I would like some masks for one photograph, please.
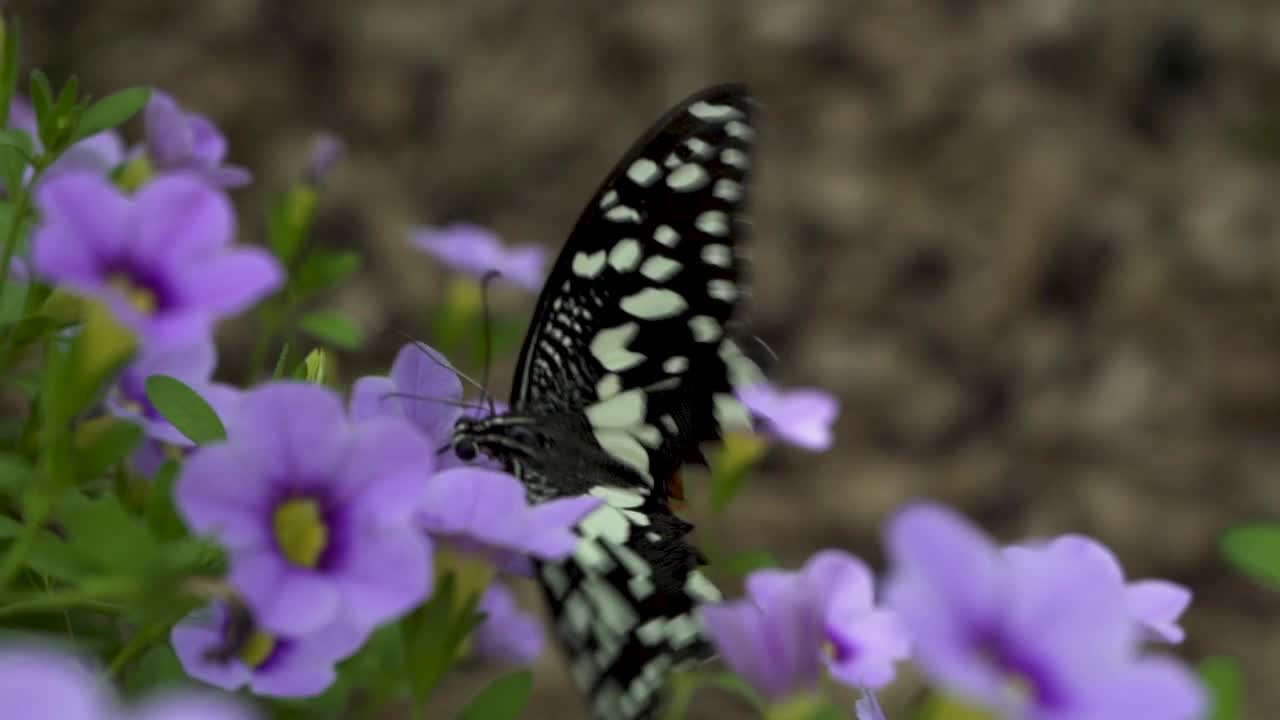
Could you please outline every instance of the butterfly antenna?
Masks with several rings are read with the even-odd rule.
[[[437,357],[431,348],[423,342],[402,331],[394,330],[395,333],[411,343],[431,361],[438,366],[444,368],[475,388],[485,396],[489,395],[483,385],[460,370]]]
[[[765,342],[763,338],[758,335],[753,335],[753,339],[767,352],[774,362],[775,364],[779,362],[779,357],[775,351]]]
[[[406,399],[427,402],[433,402],[460,408],[473,410],[477,409],[482,410],[486,409],[484,405],[468,402],[402,392],[389,392],[383,394],[380,398],[384,400],[392,398]]]
[[[491,282],[501,274],[496,271],[490,270],[484,274],[481,280],[482,322],[483,343],[482,348],[482,384],[487,387],[491,363],[492,337],[488,297],[488,289]],[[491,415],[497,415],[496,408],[492,395],[487,393],[483,396],[487,398]]]

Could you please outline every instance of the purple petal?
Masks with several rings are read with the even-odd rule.
[[[1180,644],[1185,636],[1185,631],[1178,624],[1178,620],[1190,604],[1192,597],[1190,589],[1172,582],[1161,580],[1145,580],[1134,582],[1128,585],[1126,591],[1126,600],[1130,614],[1147,632],[1153,639],[1170,644]]]
[[[391,378],[398,391],[412,397],[402,397],[402,406],[410,419],[435,445],[447,442],[460,412],[457,408],[435,400],[456,401],[461,400],[463,392],[462,384],[445,357],[437,351],[422,343],[412,343],[400,348],[391,369]]]
[[[193,141],[191,153],[194,160],[200,165],[208,167],[214,167],[220,164],[227,154],[227,143],[225,138],[213,122],[203,115],[189,112],[186,117],[188,125],[193,135]]]
[[[838,550],[825,550],[817,553],[806,563],[803,573],[813,583],[818,596],[832,600],[838,598],[843,609],[850,612],[870,611],[874,605],[873,578],[871,571],[860,559],[846,552]]]
[[[403,415],[403,399],[396,396],[398,390],[394,382],[389,377],[375,376],[366,376],[356,380],[353,385],[349,402],[349,413],[352,419],[358,422],[381,416]]]
[[[1150,658],[1132,664],[1123,670],[1097,675],[1089,687],[1089,697],[1070,717],[1074,720],[1131,720],[1135,718],[1158,718],[1162,720],[1191,720],[1202,717],[1207,705],[1204,690],[1194,675],[1179,663],[1167,658]]]
[[[187,674],[208,684],[230,691],[238,690],[248,682],[251,672],[247,666],[236,660],[222,662],[206,657],[209,651],[222,646],[224,642],[222,630],[226,615],[225,607],[215,604],[189,614],[170,630],[170,641],[177,656]]]
[[[274,549],[251,552],[243,552],[233,556],[229,576],[232,584],[244,598],[261,628],[272,633],[288,636],[303,635],[318,630],[337,619],[341,608],[339,590],[333,580],[315,573],[288,566]]]
[[[570,554],[577,545],[578,537],[571,529],[590,513],[603,503],[599,498],[592,496],[577,496],[542,502],[529,509],[526,543],[529,552],[544,560],[559,560]]]
[[[319,187],[345,153],[345,146],[342,140],[338,135],[328,132],[322,132],[316,134],[312,139],[308,153],[308,160],[306,169],[303,180],[313,187]]]
[[[406,527],[380,530],[376,535],[367,535],[354,543],[337,574],[336,580],[343,594],[343,604],[346,615],[358,627],[371,628],[394,619],[423,602],[430,593],[432,582],[430,544],[420,531]]]
[[[14,96],[11,101],[9,120],[9,127],[27,132],[38,142],[37,133],[37,122],[33,106],[24,98]]]
[[[500,271],[502,275],[514,284],[530,291],[537,292],[542,286],[548,254],[545,248],[538,246],[531,247],[520,247],[511,249]]]
[[[701,613],[707,632],[730,667],[770,699],[779,699],[817,684],[820,678],[820,661],[821,627],[811,596],[803,584],[793,583],[781,594],[774,597],[775,603],[767,607],[759,607],[748,601],[704,606]]]
[[[36,203],[44,219],[33,234],[32,243],[33,259],[36,271],[51,280],[69,283],[81,290],[95,290],[105,283],[105,264],[118,257],[122,251],[131,225],[129,202],[106,180],[100,176],[81,172],[69,172],[47,180],[36,189]]]
[[[144,111],[144,121],[147,150],[154,165],[160,168],[171,168],[183,163],[191,155],[195,137],[185,114],[171,96],[159,90],[153,90],[149,101]]]
[[[845,618],[827,613],[826,636],[838,641],[837,645],[847,652],[847,657],[832,659],[829,664],[833,677],[850,686],[861,686],[878,689],[890,683],[895,677],[895,664],[909,657],[911,646],[908,631],[895,612],[884,610],[874,610]]]
[[[782,440],[810,450],[826,450],[832,445],[831,426],[838,414],[839,405],[833,396],[820,390],[804,388],[782,391],[766,382],[739,388],[737,392],[739,398],[765,425],[769,433]]]
[[[230,203],[224,194],[211,188],[191,175],[174,174],[157,177],[138,190],[135,201],[140,221],[137,236],[133,241],[133,251],[150,260],[166,264],[208,257],[229,245],[233,235],[234,216]]]
[[[28,647],[8,647],[0,653],[0,707],[12,709],[21,708],[20,717],[59,720],[100,720],[113,714],[111,698],[89,669],[76,660],[46,647]]]
[[[67,149],[45,172],[44,178],[67,171],[90,171],[104,176],[123,162],[125,153],[123,140],[116,132],[106,131],[88,137]]]
[[[233,165],[220,165],[220,166],[197,171],[199,175],[213,186],[228,189],[234,189],[249,184],[252,180],[252,174],[245,168]]]
[[[257,388],[245,394],[234,417],[227,425],[228,441],[243,452],[247,462],[253,465],[263,474],[276,481],[296,482],[304,479],[314,481],[330,478],[340,468],[352,434],[340,401],[332,391],[319,386],[297,382],[275,382]]]
[[[282,285],[284,279],[282,267],[270,254],[260,248],[244,246],[205,261],[198,267],[193,267],[183,277],[183,299],[220,314],[232,314],[240,312],[268,296]]]
[[[540,654],[543,646],[543,634],[540,620],[520,610],[511,591],[501,582],[493,582],[480,597],[477,609],[487,617],[475,631],[473,637],[476,653],[503,662],[524,665],[532,664]]]
[[[356,518],[375,526],[405,523],[424,506],[426,495],[426,482],[433,469],[433,452],[403,419],[376,418],[356,426],[353,431],[346,455],[334,476],[332,501],[348,507]]]
[[[269,546],[272,542],[269,526],[263,516],[269,509],[272,488],[269,479],[252,462],[247,462],[234,446],[215,445],[197,449],[185,463],[175,488],[175,502],[187,525],[196,533],[212,535],[231,550]]]
[[[887,720],[883,711],[874,692],[864,688],[862,692],[862,696],[855,702],[855,711],[857,720]]]

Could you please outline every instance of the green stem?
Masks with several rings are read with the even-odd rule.
[[[106,669],[105,674],[107,678],[113,678],[125,665],[167,632],[173,623],[169,622],[158,622],[150,625],[134,635],[117,653],[111,660]]]
[[[58,611],[76,607],[97,609],[107,611],[120,611],[120,605],[105,599],[110,597],[127,593],[132,588],[132,584],[116,580],[88,582],[76,588],[54,593],[41,593],[15,600],[4,602],[0,607],[0,618],[27,613]]]
[[[2,254],[0,254],[0,292],[2,292],[7,282],[10,264],[15,250],[22,219],[29,208],[30,200],[29,184],[19,192],[14,204],[9,226],[6,230]]]

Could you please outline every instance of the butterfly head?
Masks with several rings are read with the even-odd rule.
[[[509,415],[497,415],[481,418],[464,416],[455,423],[450,443],[455,454],[464,461],[471,461],[480,453],[505,464],[512,460],[530,456],[542,447],[541,436],[534,428],[532,419]]]

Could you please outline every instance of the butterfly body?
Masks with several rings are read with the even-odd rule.
[[[672,513],[670,497],[683,494],[676,476],[682,463],[700,458],[700,444],[718,439],[726,429],[751,427],[749,417],[734,395],[734,386],[753,380],[759,372],[731,339],[732,323],[742,294],[742,218],[751,153],[753,100],[741,85],[721,85],[702,90],[673,107],[627,152],[589,202],[546,280],[518,361],[509,412],[486,418],[462,418],[455,427],[452,446],[461,458],[485,453],[522,481],[532,502],[588,494],[603,502],[578,524],[579,545],[565,561],[539,564],[537,570],[573,680],[586,693],[593,717],[603,720],[634,720],[655,715],[669,671],[712,655],[696,612],[699,605],[721,599],[717,590],[698,569],[706,560],[686,538],[692,526]]]

